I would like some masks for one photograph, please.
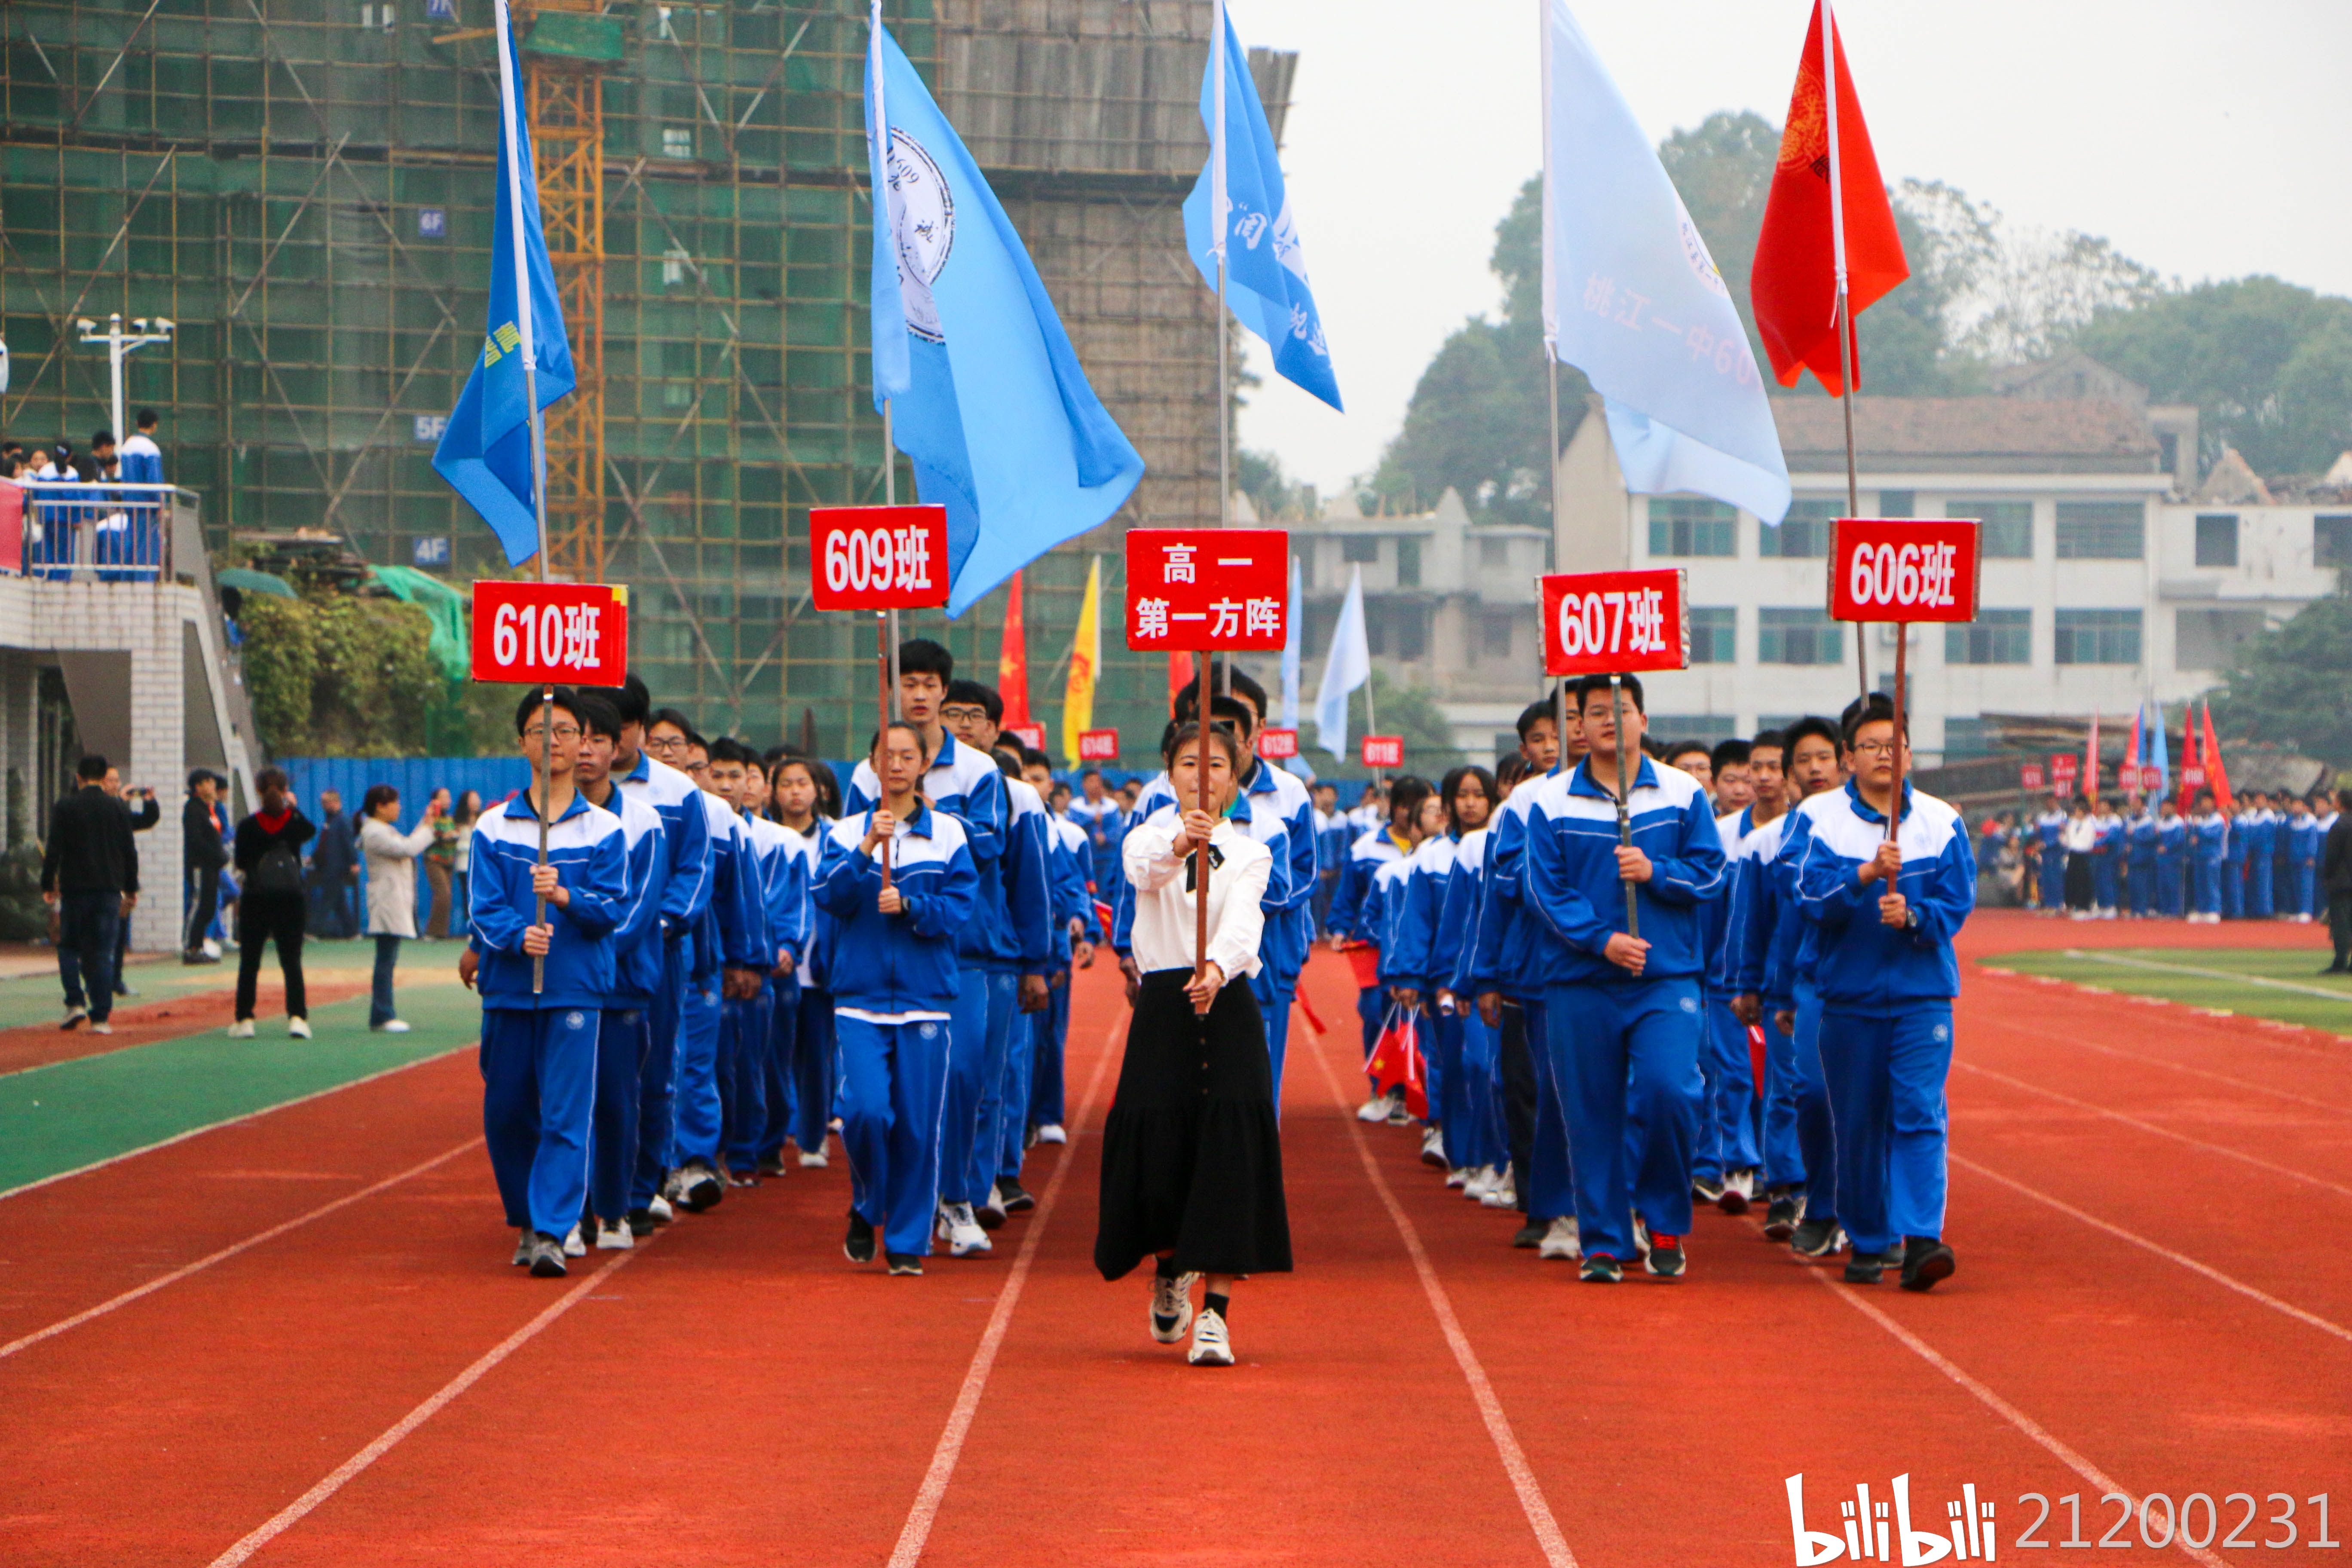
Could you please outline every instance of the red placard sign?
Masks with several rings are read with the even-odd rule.
[[[627,605],[625,586],[482,580],[474,585],[471,621],[471,675],[475,680],[518,683],[618,686],[625,679],[627,662]]]
[[[1546,674],[1559,676],[1684,668],[1688,663],[1688,616],[1684,571],[1671,568],[1547,575],[1540,578],[1542,649]]]
[[[1264,729],[1258,734],[1256,751],[1261,759],[1280,760],[1293,758],[1298,755],[1298,737],[1296,729]]]
[[[1281,651],[1286,640],[1288,593],[1287,533],[1282,530],[1205,529],[1134,529],[1127,534],[1126,607],[1129,647],[1139,650]]]
[[[1113,728],[1082,731],[1078,738],[1077,754],[1081,761],[1113,761],[1119,755],[1118,731]]]
[[[2021,766],[2021,788],[2029,791],[2040,791],[2043,789],[2046,782],[2044,770],[2041,763],[2026,763]]]
[[[1030,723],[1005,727],[1001,733],[1015,738],[1027,749],[1041,751],[1045,750],[1045,728],[1041,724]]]
[[[2138,769],[2137,779],[2138,788],[2144,793],[2154,792],[2161,788],[2163,781],[2162,770],[2151,764],[2143,764]]]
[[[944,506],[815,508],[811,510],[810,564],[814,604],[818,610],[878,610],[930,608],[947,605],[950,596],[947,521]]]
[[[2181,776],[2183,784],[2192,789],[2203,787],[2207,782],[2207,771],[2200,765],[2187,765],[2181,770]]]
[[[2081,760],[2073,753],[2058,753],[2051,758],[2050,768],[2053,789],[2062,795],[2074,795]]]
[[[1977,617],[1979,524],[1973,520],[1835,519],[1828,574],[1829,614],[1833,619],[1851,622],[1965,623]]]
[[[1381,769],[1398,768],[1403,766],[1403,737],[1393,735],[1366,735],[1361,738],[1360,755],[1363,765]]]

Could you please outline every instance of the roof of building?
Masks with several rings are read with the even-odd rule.
[[[2103,398],[2141,406],[2148,402],[2148,388],[2072,347],[2051,358],[2020,364],[1993,367],[1987,375],[1989,389],[2000,395],[2030,399],[2075,398]]]
[[[2270,490],[2235,447],[2224,446],[2222,458],[2216,463],[2196,492],[2195,500],[2200,502],[2237,505],[2270,504],[2273,499]]]
[[[2097,399],[2035,400],[2012,397],[1906,398],[1859,395],[1853,399],[1856,450],[1863,468],[1972,472],[2047,472],[2152,473],[2158,470],[2158,445],[2143,411],[2125,404]],[[1839,402],[1826,397],[1774,397],[1771,405],[1790,470],[1843,470],[1844,458],[1843,416]]]

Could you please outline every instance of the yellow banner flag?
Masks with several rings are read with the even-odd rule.
[[[1092,560],[1070,650],[1062,718],[1062,743],[1066,761],[1075,767],[1079,761],[1079,736],[1092,726],[1096,681],[1100,661],[1100,556]]]

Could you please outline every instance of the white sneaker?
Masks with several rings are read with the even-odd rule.
[[[1386,1121],[1388,1125],[1398,1127],[1409,1126],[1412,1119],[1407,1105],[1405,1090],[1401,1086],[1391,1091],[1387,1103]]]
[[[1187,1358],[1189,1363],[1197,1366],[1232,1366],[1234,1363],[1226,1324],[1221,1314],[1213,1310],[1202,1310],[1194,1320],[1192,1342]]]
[[[110,1022],[99,1021],[90,1023],[90,1032],[96,1035],[110,1035],[113,1031],[112,1026]]]
[[[1554,1218],[1538,1248],[1539,1258],[1558,1260],[1576,1260],[1582,1257],[1579,1222],[1572,1215]]]
[[[595,1241],[595,1247],[600,1250],[627,1250],[634,1248],[635,1236],[625,1223],[616,1225],[600,1220]]]
[[[562,1247],[564,1256],[575,1258],[583,1257],[588,1249],[582,1234],[581,1226],[575,1223],[569,1230],[562,1241]]]
[[[1448,1170],[1444,1184],[1447,1188],[1462,1188],[1466,1186],[1472,1173],[1467,1167],[1453,1167]]]
[[[248,1018],[236,1020],[226,1030],[227,1037],[240,1039],[250,1039],[255,1037],[256,1031],[253,1019]]]
[[[647,1210],[657,1225],[667,1225],[675,1219],[674,1208],[666,1196],[656,1194],[648,1202]]]
[[[813,1151],[802,1151],[798,1156],[798,1165],[803,1168],[826,1168],[829,1164],[829,1156],[823,1149]]]
[[[1066,1129],[1060,1123],[1046,1123],[1037,1129],[1037,1142],[1060,1145],[1067,1142]]]
[[[289,1037],[294,1038],[310,1039],[313,1037],[313,1033],[305,1017],[296,1016],[289,1018],[288,1028]]]
[[[1512,1178],[1506,1175],[1482,1195],[1479,1201],[1483,1206],[1497,1209],[1517,1209],[1517,1197]]]
[[[373,1032],[386,1034],[404,1034],[410,1032],[411,1026],[404,1020],[394,1018],[373,1026]]]
[[[1355,1114],[1360,1121],[1370,1123],[1385,1121],[1389,1114],[1389,1101],[1385,1095],[1376,1095],[1362,1104]]]
[[[1724,1194],[1717,1201],[1717,1207],[1728,1215],[1745,1214],[1754,1199],[1755,1173],[1753,1170],[1744,1168],[1727,1173],[1724,1180]]]
[[[1649,1235],[1645,1221],[1637,1214],[1632,1216],[1632,1232],[1633,1247],[1638,1254],[1646,1257],[1650,1250]]]
[[[1428,1127],[1425,1131],[1421,1151],[1421,1157],[1423,1163],[1441,1169],[1445,1165],[1442,1130],[1436,1127]]]
[[[985,1231],[980,1226],[970,1204],[961,1203],[941,1206],[939,1227],[949,1245],[950,1256],[958,1258],[985,1256],[992,1252],[992,1243]]]
[[[220,942],[208,938],[202,942],[201,950],[209,959],[219,960],[224,951]]]
[[[1482,1200],[1486,1192],[1490,1191],[1501,1176],[1499,1173],[1493,1165],[1486,1165],[1470,1173],[1463,1184],[1463,1196],[1474,1202]]]
[[[1189,1293],[1198,1275],[1188,1272],[1171,1278],[1155,1274],[1150,1315],[1151,1337],[1157,1343],[1170,1344],[1180,1342],[1193,1321],[1195,1312]]]
[[[992,1184],[984,1203],[980,1206],[993,1215],[1001,1224],[1007,1216],[1008,1212],[1005,1208],[999,1188]]]

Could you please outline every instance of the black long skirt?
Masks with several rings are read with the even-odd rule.
[[[1197,1016],[1183,991],[1192,971],[1169,969],[1142,976],[1115,1100],[1105,1128],[1095,1261],[1105,1279],[1117,1279],[1163,1250],[1172,1248],[1178,1271],[1224,1274],[1286,1272],[1292,1262],[1271,1072],[1261,1013],[1246,983],[1224,984],[1206,1018]]]

